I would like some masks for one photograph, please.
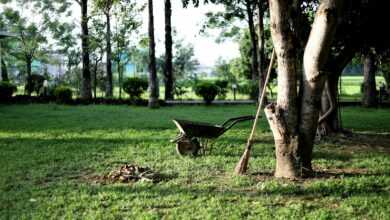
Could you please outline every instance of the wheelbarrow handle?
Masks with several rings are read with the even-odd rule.
[[[231,118],[224,122],[221,126],[225,128],[224,129],[225,131],[230,129],[231,128],[236,124],[240,122],[251,120],[254,120],[255,118],[254,116],[250,115],[246,116],[243,116],[239,117]]]

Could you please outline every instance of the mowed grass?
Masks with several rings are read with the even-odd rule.
[[[343,125],[356,133],[352,138],[335,137],[316,145],[314,152],[315,169],[320,172],[317,178],[295,182],[271,178],[275,164],[273,139],[266,123],[262,120],[250,164],[250,174],[240,177],[233,176],[232,171],[241,154],[250,129],[250,123],[243,123],[228,132],[215,142],[213,151],[206,156],[195,158],[182,158],[176,155],[174,147],[169,141],[177,131],[170,119],[179,118],[219,123],[230,117],[253,114],[256,106],[217,106],[169,107],[153,110],[141,107],[114,106],[13,105],[0,107],[0,219],[196,219],[390,219],[390,113],[388,109],[343,108]],[[95,181],[95,176],[102,176],[126,162],[149,167],[167,177],[161,183],[103,184]]]

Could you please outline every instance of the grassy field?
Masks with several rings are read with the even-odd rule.
[[[337,137],[322,142],[314,149],[314,164],[318,174],[317,178],[293,182],[271,178],[275,163],[273,140],[266,123],[262,121],[250,165],[250,174],[242,177],[234,177],[231,172],[242,152],[250,127],[249,123],[240,124],[215,142],[214,150],[208,155],[197,158],[182,158],[176,155],[174,147],[169,141],[177,132],[170,118],[183,118],[218,123],[230,117],[254,113],[254,106],[170,107],[155,110],[139,107],[115,106],[14,105],[10,106],[0,106],[0,219],[214,219],[390,219],[390,109],[343,108],[344,126],[355,132],[352,138]],[[149,167],[167,177],[161,183],[105,184],[96,181],[95,177],[104,175],[124,163],[132,163]]]

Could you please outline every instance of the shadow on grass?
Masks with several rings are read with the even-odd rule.
[[[178,195],[190,195],[202,197],[222,197],[231,196],[229,197],[244,196],[254,197],[259,196],[268,196],[272,195],[277,196],[339,196],[344,197],[362,195],[388,193],[386,187],[374,181],[370,181],[370,179],[375,178],[383,174],[345,174],[336,174],[344,177],[337,180],[318,180],[310,184],[300,183],[295,182],[290,184],[285,184],[287,181],[279,180],[273,181],[272,178],[271,173],[260,173],[263,175],[267,175],[269,179],[266,181],[261,181],[256,186],[249,188],[236,188],[232,187],[222,188],[214,186],[206,186],[190,185],[186,186],[178,185],[167,185],[163,184],[147,185],[140,184],[131,186],[120,184],[115,185],[95,186],[98,191],[130,194],[137,195],[141,194],[151,199],[163,198],[167,196]],[[368,179],[363,186],[358,184],[353,185],[348,179],[354,178],[352,177],[363,177]]]

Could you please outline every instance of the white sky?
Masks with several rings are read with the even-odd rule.
[[[215,37],[210,37],[200,36],[199,32],[204,21],[206,12],[218,10],[220,7],[213,5],[205,5],[198,8],[190,7],[183,9],[182,6],[181,0],[172,0],[172,25],[177,31],[179,38],[184,38],[185,42],[189,42],[194,45],[195,55],[201,65],[211,66],[215,64],[216,60],[220,57],[227,59],[230,59],[239,56],[239,51],[238,44],[230,41],[219,44],[215,43]],[[165,22],[164,17],[164,0],[154,0],[155,27],[155,31],[157,46],[157,52],[162,53],[164,49],[164,26]],[[144,16],[143,29],[145,33],[147,30],[147,14],[145,10]]]
[[[195,8],[191,6],[184,8],[182,6],[181,0],[172,0],[172,26],[177,32],[177,37],[180,39],[184,39],[184,43],[189,43],[194,44],[195,56],[203,66],[213,66],[219,57],[226,59],[230,59],[239,56],[239,50],[238,43],[229,41],[218,43],[215,42],[215,36],[206,37],[199,34],[201,27],[204,22],[206,12],[219,10],[221,8],[212,4],[199,6],[199,8]],[[164,27],[165,23],[164,16],[164,0],[154,0],[155,31],[157,55],[161,55],[164,51],[164,44],[165,38]],[[143,13],[143,25],[139,34],[146,34],[148,22],[147,9]],[[73,5],[72,7],[74,19],[79,23],[80,10],[79,6]],[[36,17],[36,15],[32,15],[27,9],[23,14],[28,17]],[[15,3],[7,5],[16,8]],[[216,31],[210,32],[211,33],[216,33]],[[146,1],[142,0],[141,3]]]

